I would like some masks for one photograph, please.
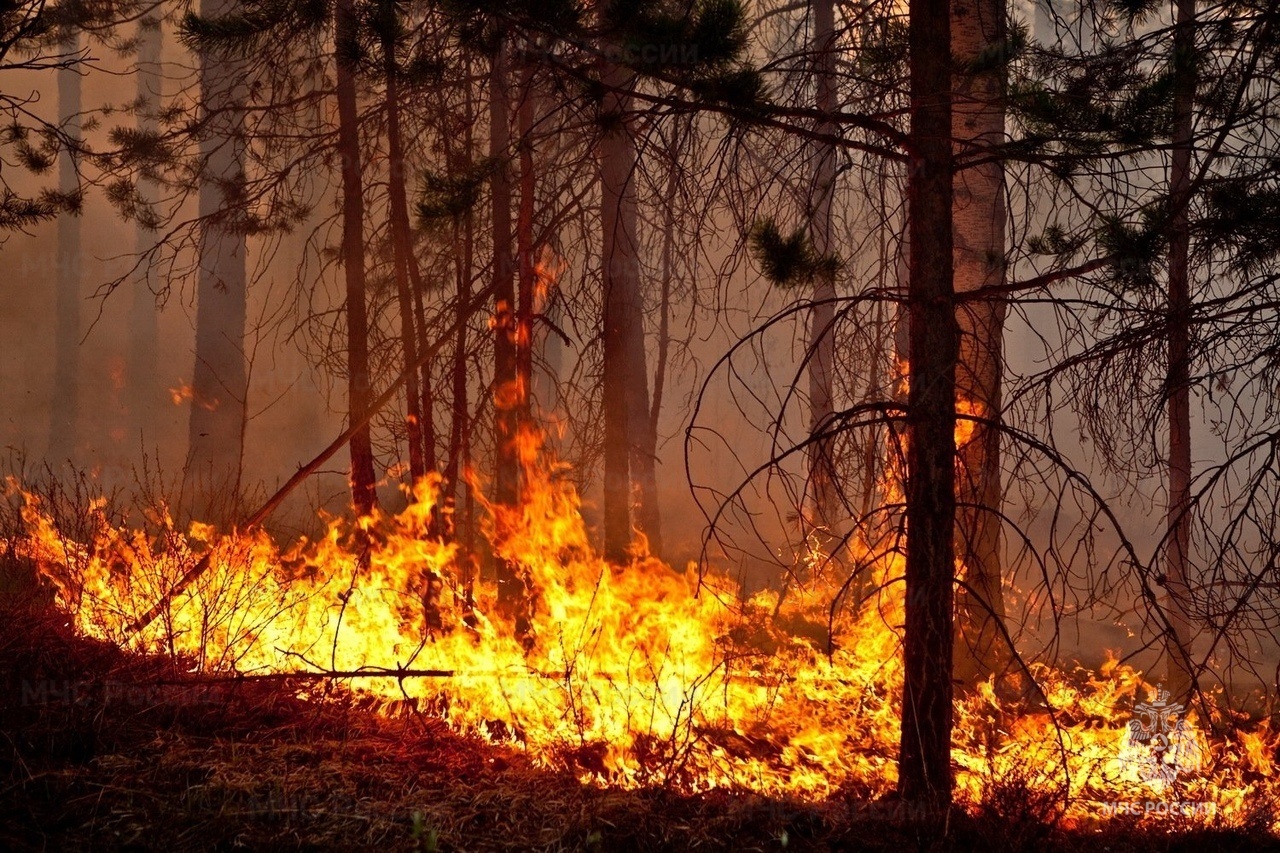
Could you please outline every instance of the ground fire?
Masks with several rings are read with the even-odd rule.
[[[100,516],[93,547],[65,538],[32,495],[23,495],[27,535],[7,546],[37,565],[81,631],[132,650],[178,656],[192,672],[232,679],[282,673],[325,674],[376,700],[381,714],[435,714],[460,731],[516,746],[544,766],[570,769],[586,783],[623,787],[669,785],[693,791],[722,788],[821,800],[848,789],[874,800],[894,791],[901,710],[901,559],[898,553],[852,555],[870,566],[875,591],[863,603],[833,608],[842,578],[815,570],[781,602],[775,590],[747,596],[716,573],[670,567],[641,552],[626,566],[610,566],[595,553],[580,514],[580,500],[562,465],[545,453],[535,432],[522,435],[520,456],[527,484],[517,510],[486,504],[495,555],[517,567],[529,594],[530,637],[520,638],[498,604],[495,587],[458,558],[458,546],[432,535],[437,478],[421,481],[402,513],[332,521],[324,539],[279,550],[266,534],[227,537],[200,523],[161,538],[111,526]],[[1167,690],[1114,660],[1098,672],[1034,669],[1035,694],[1016,702],[1000,698],[990,682],[958,704],[953,749],[960,802],[974,809],[1008,786],[1022,786],[1059,807],[1068,824],[1129,815],[1168,816],[1215,826],[1254,820],[1255,805],[1275,797],[1277,735],[1264,723],[1219,734],[1225,720],[1170,704]],[[204,555],[209,567],[144,625],[138,621]],[[820,553],[810,553],[810,566],[831,565]],[[821,628],[804,636],[783,626]]]
[[[0,850],[711,850],[1274,850],[1280,837],[1280,315],[1280,0],[803,0],[19,0],[0,7],[0,483]]]

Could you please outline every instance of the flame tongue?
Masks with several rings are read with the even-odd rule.
[[[450,678],[361,678],[352,685],[393,705],[406,700],[437,711],[458,729],[521,744],[536,760],[616,785],[672,782],[693,790],[725,786],[817,798],[842,792],[868,799],[889,793],[895,784],[902,673],[898,631],[902,618],[900,554],[862,555],[880,592],[855,613],[828,613],[842,580],[820,574],[780,603],[772,590],[746,598],[727,579],[676,570],[643,554],[627,567],[611,567],[594,552],[581,515],[579,495],[533,437],[524,436],[521,457],[526,468],[525,501],[515,511],[488,507],[495,554],[520,568],[531,591],[531,644],[522,643],[500,612],[492,583],[474,584],[456,545],[429,536],[439,480],[430,477],[414,490],[414,501],[400,514],[361,519],[370,543],[365,554],[341,521],[333,521],[324,537],[281,552],[266,535],[224,536],[199,523],[182,535],[165,514],[154,536],[109,525],[100,501],[92,506],[98,533],[92,545],[67,541],[33,495],[23,494],[26,537],[13,547],[38,565],[85,633],[141,650],[178,653],[205,671],[438,670],[454,673]],[[1160,754],[1154,772],[1150,754],[1129,739],[1131,713],[1146,687],[1138,672],[1112,663],[1097,677],[1040,667],[1033,671],[1046,701],[1041,712],[1014,714],[988,688],[958,704],[953,756],[960,798],[972,804],[1017,785],[1067,809],[1068,818],[1091,816],[1118,803],[1208,803],[1201,816],[1243,820],[1252,797],[1275,794],[1276,737],[1266,728],[1211,747],[1189,719],[1183,731],[1204,760],[1194,773]],[[206,550],[211,568],[172,602],[159,619],[135,636],[126,627],[162,597]],[[829,655],[822,640],[829,628],[836,641]],[[809,554],[809,566],[825,565],[821,555]]]

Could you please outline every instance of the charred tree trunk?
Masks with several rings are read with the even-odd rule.
[[[605,431],[604,474],[604,556],[612,562],[626,563],[631,548],[633,487],[638,497],[636,525],[655,551],[660,545],[659,515],[656,500],[656,462],[646,449],[651,446],[648,392],[644,353],[643,316],[638,249],[638,216],[635,185],[637,161],[635,142],[628,121],[630,98],[621,92],[630,83],[624,70],[611,66],[605,78],[610,90],[604,97],[602,107],[603,134],[599,146],[604,293],[602,325],[603,353],[603,411]]]
[[[950,84],[950,20],[947,0],[911,0],[909,22],[911,114],[908,169],[910,380],[907,412],[909,441],[906,487],[907,541],[904,646],[905,673],[898,789],[903,799],[942,812],[951,802],[950,736],[952,725],[952,688],[955,425],[955,370],[958,351],[952,275],[952,172]]]
[[[435,423],[435,404],[432,381],[435,359],[427,358],[421,365],[415,378],[418,388],[420,427],[418,431],[423,469],[427,472],[435,471],[438,465],[437,448],[437,435]],[[406,200],[403,219],[405,235],[405,268],[412,305],[417,344],[416,351],[422,353],[430,347],[424,302],[426,289],[410,234]],[[441,502],[433,514],[432,529],[439,535],[444,535],[447,527]],[[404,158],[401,152],[399,159],[400,188],[403,195],[408,178],[404,168]],[[470,139],[471,130],[469,123],[466,136]]]
[[[405,162],[400,129],[399,70],[396,61],[394,9],[392,8],[384,25],[383,46],[386,79],[385,98],[387,121],[389,172],[389,207],[398,307],[401,320],[401,339],[405,366],[417,364],[417,344],[418,334],[413,294],[410,289],[410,268],[413,246],[406,192]],[[405,385],[406,409],[406,431],[411,479],[415,484],[427,473],[424,450],[422,414],[423,410],[417,371],[412,369]]]
[[[1190,231],[1187,211],[1192,179],[1193,114],[1196,85],[1195,48],[1195,0],[1177,0],[1173,58],[1174,86],[1173,145],[1170,174],[1170,203],[1172,211],[1168,290],[1169,336],[1166,386],[1169,425],[1168,492],[1166,547],[1166,604],[1170,623],[1166,646],[1168,687],[1177,701],[1185,701],[1196,685],[1190,654],[1191,631],[1188,559],[1190,544],[1191,474],[1190,364],[1190,328],[1191,302],[1189,269]]]
[[[47,459],[55,466],[70,461],[75,453],[79,410],[79,377],[81,249],[81,224],[79,218],[65,213],[58,219],[57,282],[54,380]],[[58,108],[70,139],[78,140],[80,135],[81,91],[81,73],[74,67],[58,69]],[[75,151],[62,151],[59,166],[59,188],[62,193],[73,193],[79,190]],[[79,36],[72,36],[63,46],[64,51],[75,54],[79,49]]]
[[[145,442],[158,439],[155,428],[156,413],[162,404],[161,389],[157,372],[158,326],[155,290],[152,285],[151,262],[149,256],[144,262],[142,273],[134,282],[131,296],[127,372],[131,393],[129,440]],[[163,78],[161,71],[162,25],[160,18],[147,17],[140,21],[138,29],[137,95],[141,108],[138,124],[142,133],[155,134],[160,127],[155,117],[162,96]],[[140,256],[147,256],[153,252],[158,242],[155,230],[140,222],[136,227],[135,247]],[[153,194],[144,182],[139,182],[138,193],[149,202],[153,201]]]
[[[835,351],[835,271],[823,263],[814,279],[807,351],[810,406],[810,437],[816,437],[829,427],[834,413],[833,370]],[[840,517],[840,503],[837,487],[833,439],[828,436],[814,441],[808,448],[808,510],[813,528],[819,532],[824,549],[834,540],[831,534]],[[836,179],[836,149],[831,142],[817,141],[812,144],[813,172],[811,237],[815,253],[826,258],[834,251],[833,228],[833,203]],[[814,20],[812,51],[815,58],[816,109],[825,116],[833,114],[838,103],[834,73],[835,51],[834,0],[814,0],[811,7]],[[830,119],[820,118],[816,130],[826,138],[833,138],[838,131]]]
[[[956,678],[968,688],[1006,668],[1009,658],[1003,631],[1005,609],[1002,588],[1000,509],[1003,493],[998,422],[1001,418],[1002,342],[1006,303],[1002,297],[962,302],[957,311],[960,338],[956,382],[958,412],[992,422],[961,421],[964,439],[960,446],[957,491],[957,547],[963,566],[963,585],[957,594]],[[958,154],[974,154],[992,149],[1004,141],[1006,69],[1002,63],[973,64],[1000,47],[1006,37],[1006,9],[1004,0],[954,0],[951,7],[952,50],[955,61],[952,130]],[[954,289],[958,294],[1005,284],[1006,204],[1002,163],[995,161],[965,169],[955,174],[953,206]]]
[[[368,331],[363,230],[364,212],[355,73],[355,59],[357,51],[357,20],[353,0],[338,0],[336,7],[336,94],[339,122],[338,153],[341,159],[343,203],[342,208],[343,226],[342,255],[346,287],[346,316],[348,332],[348,360],[349,417],[353,423],[362,420],[372,399],[368,361]],[[352,436],[350,444],[351,464],[351,484],[354,506],[362,515],[371,512],[377,504],[376,487],[370,431],[367,425]]]
[[[231,522],[237,515],[246,418],[247,372],[244,342],[247,301],[246,239],[237,225],[240,186],[244,179],[243,109],[245,94],[242,61],[205,54],[201,59],[201,98],[206,110],[206,123],[200,145],[206,172],[200,191],[199,210],[202,226],[198,280],[195,353],[186,473],[199,497],[192,511],[210,521]],[[201,16],[216,17],[233,13],[238,5],[228,0],[202,0]]]

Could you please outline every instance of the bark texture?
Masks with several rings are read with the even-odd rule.
[[[999,427],[964,419],[968,415],[995,423],[1001,419],[1002,341],[1007,302],[1002,298],[961,302],[957,310],[960,339],[956,380],[957,408],[961,417],[957,495],[957,554],[963,564],[961,588],[957,592],[956,678],[967,687],[1005,669],[1010,657],[1002,627],[1006,615],[1002,590],[1001,507],[1003,492]],[[1006,73],[1004,65],[989,60],[975,70],[973,63],[1006,41],[1006,0],[953,0],[951,6],[952,54],[955,59],[952,128],[957,153],[962,156],[983,152],[1004,141]],[[1003,167],[998,161],[958,170],[953,181],[954,289],[960,294],[1006,283],[1006,207]]]
[[[904,800],[942,812],[951,802],[950,736],[952,727],[953,563],[955,504],[955,368],[958,352],[952,276],[952,169],[949,59],[951,52],[948,0],[911,0],[909,22],[911,114],[908,169],[910,386],[908,400],[907,541],[904,646],[905,673],[898,791]]]
[[[1187,208],[1192,181],[1193,119],[1196,72],[1194,56],[1195,24],[1195,0],[1177,0],[1174,45],[1174,82],[1173,145],[1170,174],[1171,236],[1169,251],[1168,296],[1169,328],[1166,388],[1169,425],[1168,482],[1169,500],[1167,508],[1165,604],[1169,619],[1166,647],[1167,683],[1176,701],[1185,701],[1194,689],[1196,680],[1189,653],[1192,630],[1188,581],[1189,570],[1191,487],[1190,350],[1191,299],[1189,270],[1190,232]]]
[[[339,122],[338,152],[341,159],[343,236],[342,253],[346,290],[348,392],[350,422],[356,423],[362,420],[369,407],[371,392],[368,358],[368,331],[364,242],[363,233],[364,211],[354,59],[356,55],[357,21],[353,0],[338,0],[336,7],[336,94]],[[354,507],[362,514],[371,512],[376,505],[376,481],[369,428],[367,424],[350,438],[351,467],[350,478]]]
[[[401,323],[401,343],[405,367],[417,364],[418,334],[414,301],[410,280],[413,246],[406,190],[405,160],[400,125],[400,92],[395,40],[389,21],[383,41],[386,83],[385,102],[387,121],[389,180],[389,207],[397,300]],[[406,411],[405,423],[411,479],[415,483],[424,476],[427,470],[423,437],[423,410],[418,371],[412,369],[405,385]]]
[[[635,503],[634,524],[647,540],[651,551],[661,550],[660,516],[656,496],[656,462],[649,450],[652,440],[643,325],[643,300],[641,292],[635,176],[637,156],[633,131],[629,122],[630,98],[620,91],[628,85],[627,72],[612,66],[605,72],[609,90],[602,102],[603,133],[599,145],[604,292],[602,326],[603,350],[603,411],[605,431],[604,474],[604,553],[607,560],[619,563],[628,561],[632,540],[632,507]]]
[[[814,305],[810,313],[807,351],[810,407],[810,436],[816,436],[829,426],[834,413],[833,370],[835,351],[835,272],[824,264],[815,278],[812,292]],[[808,508],[812,525],[823,533],[822,539],[826,545],[834,540],[832,533],[842,519],[835,464],[834,438],[826,436],[808,446]],[[833,211],[836,177],[837,153],[832,143],[816,140],[811,147],[813,167],[811,239],[816,254],[824,258],[834,252]],[[815,65],[816,106],[821,114],[830,115],[836,110],[834,0],[815,0],[811,5],[814,24],[812,47]],[[831,138],[839,132],[831,120],[819,119],[816,130],[822,137]]]

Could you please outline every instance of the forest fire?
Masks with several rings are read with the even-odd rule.
[[[200,524],[159,537],[113,527],[101,516],[93,544],[68,541],[32,495],[23,495],[26,537],[10,546],[37,565],[83,632],[135,650],[176,655],[192,672],[231,678],[269,673],[330,674],[393,715],[412,709],[440,716],[462,731],[518,746],[545,766],[569,768],[588,783],[625,787],[664,784],[690,790],[725,788],[815,799],[854,795],[871,801],[889,795],[895,785],[902,682],[900,557],[892,555],[873,561],[878,590],[856,613],[831,606],[841,579],[822,573],[781,601],[773,590],[744,597],[731,581],[689,567],[682,572],[641,553],[626,567],[611,566],[596,555],[580,515],[580,501],[561,464],[546,457],[535,434],[525,433],[520,454],[529,486],[517,511],[490,506],[487,532],[506,530],[493,553],[517,567],[530,591],[531,637],[520,641],[489,583],[475,580],[456,546],[431,536],[437,481],[423,481],[402,513],[362,518],[357,526],[334,519],[325,538],[280,551],[265,534],[225,537]],[[1229,826],[1256,818],[1252,806],[1275,796],[1276,734],[1265,726],[1210,735],[1219,721],[1173,707],[1143,675],[1113,660],[1098,673],[1033,670],[1041,697],[1018,703],[1000,699],[990,683],[958,703],[953,752],[959,801],[973,809],[1016,789],[1069,823],[1135,815]],[[206,551],[210,567],[139,631],[136,623]],[[830,629],[831,649],[812,638]]]
[[[930,0],[622,0],[514,2],[32,0],[0,14],[8,124],[0,136],[0,241],[10,286],[0,288],[0,430],[0,849],[686,850],[1275,849],[1280,828],[1280,123],[1280,4]]]

